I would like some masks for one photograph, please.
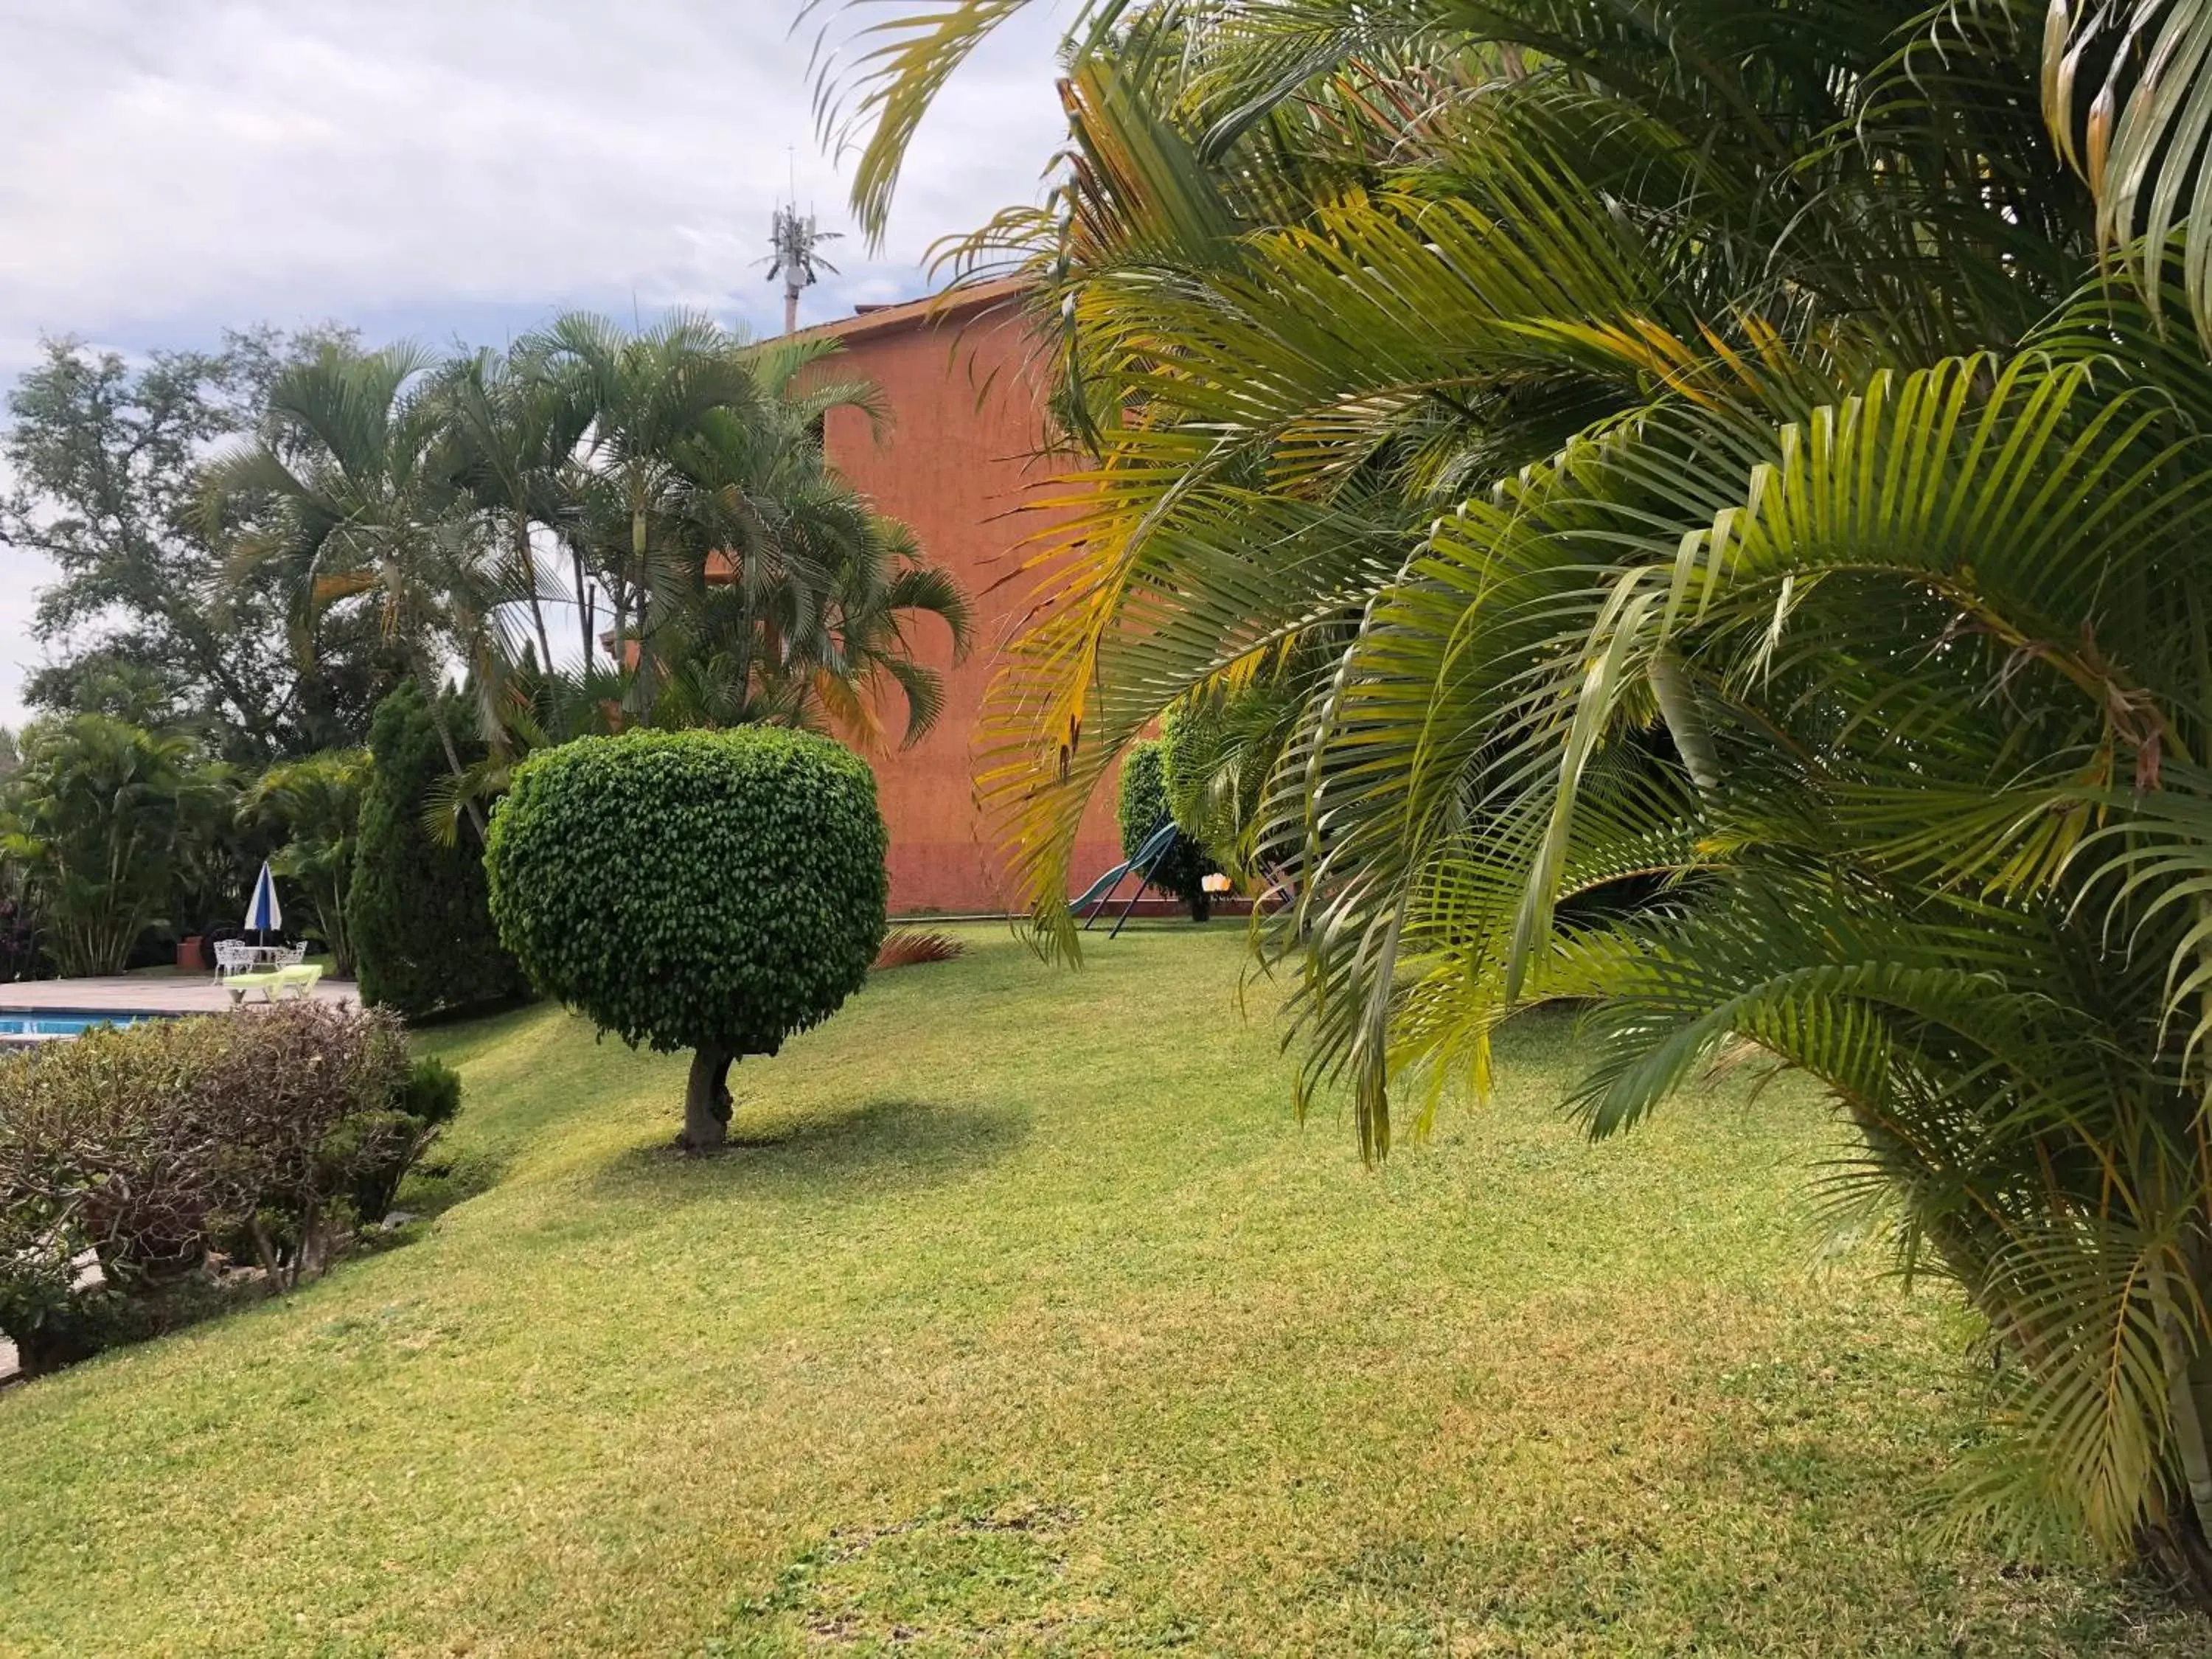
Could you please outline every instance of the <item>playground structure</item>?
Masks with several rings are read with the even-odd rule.
[[[1117,937],[1152,881],[1154,874],[1173,854],[1183,836],[1170,818],[1163,817],[1140,845],[1135,855],[1107,871],[1070,905],[1073,910],[1080,915],[1087,907],[1091,913],[1084,921],[1087,932],[1110,901],[1121,882],[1133,872],[1139,876],[1138,887],[1123,907],[1109,938]]]

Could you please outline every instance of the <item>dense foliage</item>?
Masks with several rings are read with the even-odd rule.
[[[433,1125],[411,1110],[426,1099],[450,1117],[450,1091],[438,1077],[416,1078],[398,1020],[306,1000],[237,1016],[154,1021],[0,1058],[0,1323],[32,1370],[70,1359],[155,1317],[166,1291],[204,1273],[214,1252],[252,1260],[278,1285],[319,1273],[355,1213],[349,1199],[367,1182],[392,1185],[428,1144]],[[97,1262],[105,1288],[86,1288],[85,1252]]]
[[[435,1056],[416,1059],[396,1097],[383,1111],[357,1115],[328,1148],[351,1176],[347,1195],[356,1218],[365,1224],[385,1220],[391,1213],[401,1184],[444,1127],[457,1115],[462,1104],[463,1084],[459,1073]]]
[[[1174,820],[1164,775],[1168,743],[1164,738],[1135,743],[1125,754],[1118,789],[1117,821],[1124,858],[1133,860],[1153,832]],[[1199,843],[1178,827],[1178,836],[1164,860],[1155,866],[1150,878],[1152,885],[1188,904],[1194,921],[1206,921],[1210,914],[1210,897],[1203,885],[1203,878],[1217,870]]]
[[[20,866],[35,900],[45,946],[65,975],[100,975],[123,972],[142,933],[169,919],[174,901],[189,896],[188,878],[208,825],[228,821],[230,787],[222,769],[208,767],[192,740],[181,735],[152,733],[106,715],[83,714],[31,724],[23,732],[21,763],[0,785],[0,852]]]
[[[1048,206],[1004,215],[968,251],[1021,267],[1064,355],[1059,404],[1091,483],[991,714],[989,775],[1048,939],[1068,950],[1066,860],[1088,796],[1164,708],[1273,682],[1286,707],[1237,840],[1293,890],[1268,943],[1301,982],[1309,1086],[1348,1082],[1366,1150],[1388,1148],[1396,1097],[1487,1086],[1490,1032],[1533,1001],[1571,998],[1591,1010],[1579,1109],[1601,1133],[1633,1123],[1705,1065],[1752,1048],[1825,1081],[1863,1147],[1834,1188],[1840,1219],[1882,1224],[1908,1268],[1948,1273],[1985,1321],[2002,1432],[1958,1463],[1963,1514],[2151,1555],[2212,1603],[2212,1062],[2204,893],[2212,887],[2212,694],[2203,526],[2212,509],[2212,240],[2201,222],[2212,59],[2202,0],[2075,9],[1889,3],[1578,9],[1541,0],[1164,0],[1081,7],[1070,53],[1071,168]],[[858,199],[878,216],[914,120],[976,39],[1019,5],[957,4],[864,55],[855,112],[877,119]]]
[[[574,741],[526,760],[495,814],[486,856],[500,933],[538,987],[632,1043],[695,1053],[683,1144],[698,1152],[722,1145],[730,1109],[726,1075],[733,1059],[777,1053],[786,1037],[824,1020],[861,986],[885,934],[887,839],[868,766],[826,738],[768,727],[721,732],[644,733]]]
[[[871,389],[827,372],[834,344],[746,343],[704,318],[684,314],[636,333],[580,313],[562,317],[500,353],[444,362],[410,347],[368,353],[336,343],[276,378],[260,437],[220,453],[206,473],[204,522],[226,532],[236,568],[286,594],[304,629],[372,623],[428,686],[459,665],[470,694],[465,717],[434,705],[448,770],[437,799],[481,842],[486,809],[523,753],[576,736],[650,727],[837,724],[862,742],[878,739],[887,692],[904,700],[906,743],[928,731],[943,703],[938,672],[921,660],[920,619],[940,618],[953,656],[966,650],[969,611],[958,587],[925,561],[906,527],[878,514],[824,462],[823,422],[835,410],[873,410]]]
[[[244,807],[195,794],[163,893],[118,882],[97,958],[150,961],[173,933],[227,932],[264,854],[343,973],[350,968],[351,763],[329,758],[366,737],[372,708],[403,676],[441,689],[459,670],[462,695],[424,702],[440,758],[415,799],[376,812],[387,851],[408,842],[404,820],[434,817],[437,839],[482,846],[488,811],[516,760],[535,749],[592,732],[764,724],[840,730],[863,745],[920,740],[944,707],[939,661],[968,648],[967,599],[900,524],[878,514],[826,464],[827,421],[878,416],[873,389],[834,372],[834,342],[749,343],[696,314],[635,331],[574,313],[499,351],[446,358],[408,346],[364,351],[343,331],[230,336],[220,353],[155,353],[142,365],[58,341],[12,392],[0,541],[36,550],[60,566],[34,626],[55,665],[33,677],[32,701],[67,714],[94,714],[234,765]],[[380,983],[396,1006],[429,1009],[459,994],[451,983],[417,982],[426,945],[386,939]],[[49,906],[48,957],[70,969],[93,959],[72,942],[89,889]],[[39,954],[21,905],[9,927],[11,957]],[[468,879],[455,866],[427,878],[434,895]]]
[[[282,586],[270,575],[237,577],[229,562],[228,532],[210,529],[199,513],[204,466],[211,444],[258,428],[269,417],[272,386],[286,372],[343,337],[259,331],[228,336],[219,351],[155,352],[137,364],[71,341],[52,342],[9,393],[0,453],[8,483],[0,495],[0,542],[52,561],[59,578],[40,592],[31,630],[49,657],[26,688],[32,705],[53,714],[100,713],[147,728],[183,727],[219,758],[250,765],[362,738],[373,705],[396,680],[394,657],[371,617],[294,617]],[[233,531],[253,523],[265,505],[258,496],[234,501]]]
[[[447,839],[432,835],[424,822],[426,805],[435,781],[448,775],[443,737],[428,701],[412,682],[406,682],[380,706],[370,734],[371,766],[362,802],[344,919],[364,1001],[414,1019],[510,1000],[527,988],[521,969],[501,945],[488,911],[483,855],[473,838]]]

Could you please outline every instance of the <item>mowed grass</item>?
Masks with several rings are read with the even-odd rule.
[[[634,1054],[555,1010],[532,1010],[425,1040],[463,1065],[471,1094],[448,1150],[490,1185],[402,1248],[354,1262],[298,1296],[0,1395],[0,1650],[52,1655],[763,1655],[796,1653],[2203,1655],[2212,1631],[2090,1567],[2025,1571],[1899,1520],[1977,1419],[1949,1297],[1901,1291],[1868,1260],[1816,1272],[1804,1193],[1834,1133],[1807,1089],[1724,1087],[1626,1139],[1592,1147],[1557,1111],[1572,1034],[1558,1020],[1510,1034],[1494,1106],[1448,1116],[1434,1140],[1364,1170],[1341,1121],[1294,1121],[1268,994],[1237,1012],[1241,930],[1161,924],[1095,948],[1080,975],[1043,969],[1000,929],[970,928],[965,960],[884,975],[828,1026],[738,1072],[739,1150],[705,1164],[672,1156],[683,1060]]]

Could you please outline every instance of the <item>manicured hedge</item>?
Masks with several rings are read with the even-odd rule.
[[[786,1037],[829,1018],[864,981],[885,933],[887,839],[868,766],[848,750],[821,737],[772,728],[724,732],[642,732],[580,740],[529,757],[494,816],[488,850],[491,907],[502,938],[542,992],[562,1000],[632,1044],[696,1053],[684,1144],[700,1151],[720,1144],[727,1116],[726,1071],[731,1059],[777,1052]]]
[[[434,1065],[413,1066],[398,1018],[306,1000],[224,1015],[95,1029],[81,1038],[0,1058],[0,1324],[33,1370],[79,1358],[118,1338],[158,1328],[167,1294],[206,1268],[213,1253],[258,1264],[280,1286],[319,1271],[353,1222],[380,1220],[390,1194],[458,1104],[457,1079]],[[83,1293],[74,1261],[88,1250],[96,1258],[106,1288]]]

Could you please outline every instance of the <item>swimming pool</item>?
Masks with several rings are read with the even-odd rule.
[[[165,1015],[132,1011],[83,1011],[58,1010],[0,1012],[0,1042],[23,1042],[74,1037],[95,1026],[104,1024],[127,1026]]]

